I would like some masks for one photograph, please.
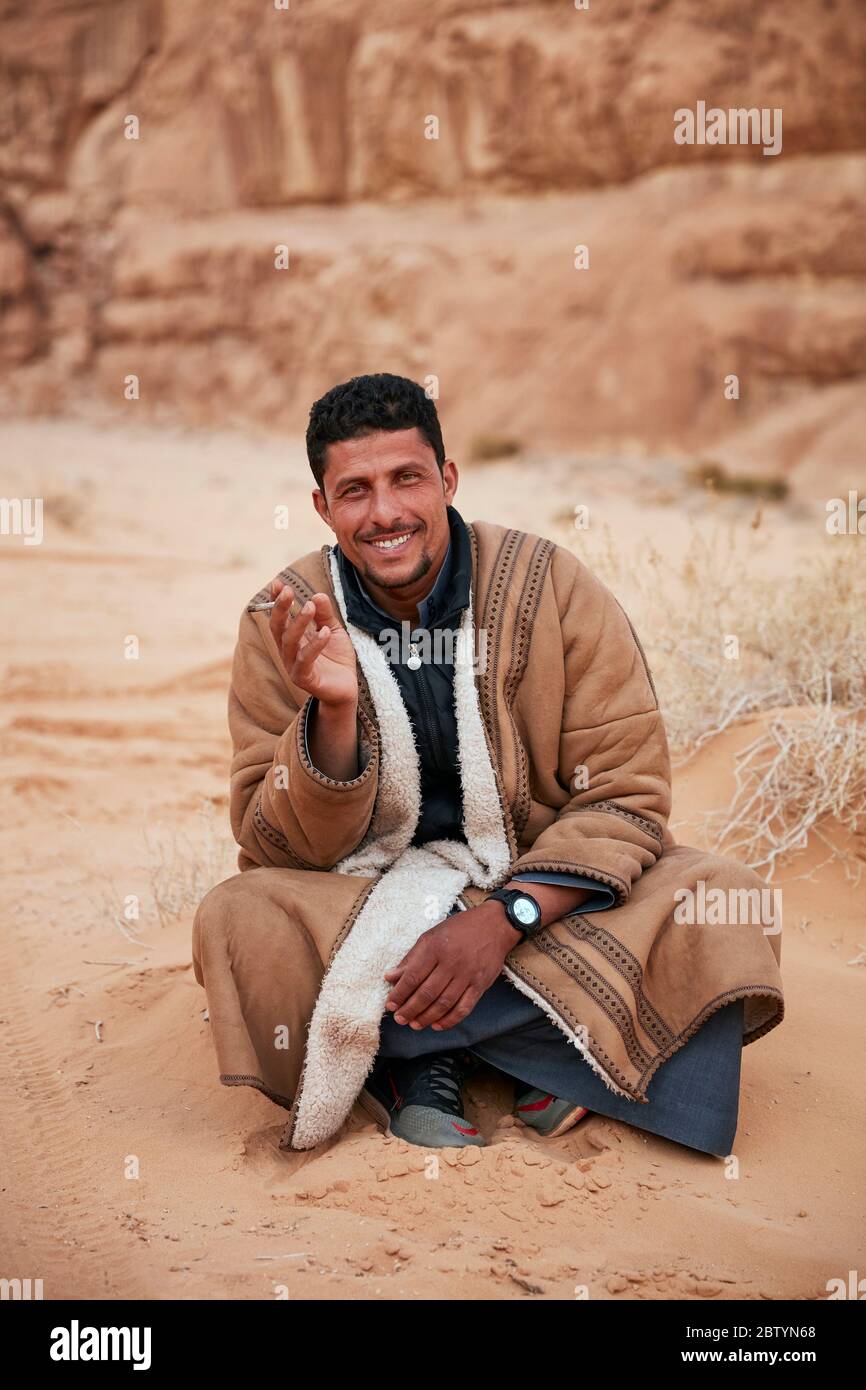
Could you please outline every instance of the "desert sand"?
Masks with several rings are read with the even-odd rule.
[[[296,1154],[277,1150],[286,1114],[252,1089],[222,1087],[189,952],[193,907],[206,888],[236,870],[228,826],[226,690],[237,621],[248,598],[288,561],[331,538],[309,500],[313,484],[300,439],[249,433],[203,435],[131,424],[106,430],[61,420],[11,422],[0,428],[8,494],[45,497],[44,543],[2,537],[2,778],[4,785],[0,1067],[4,1273],[44,1279],[45,1298],[272,1298],[284,1286],[291,1298],[822,1299],[829,1280],[864,1266],[863,1003],[864,893],[814,844],[777,878],[786,894],[782,957],[787,1012],[783,1025],[745,1050],[734,1165],[593,1115],[558,1141],[540,1141],[509,1119],[509,1088],[490,1070],[469,1085],[469,1109],[490,1142],[485,1150],[443,1151],[437,1180],[425,1177],[425,1152],[381,1135],[357,1106],[344,1131],[321,1149]],[[631,464],[573,482],[573,459],[545,459],[543,489],[524,460],[461,468],[456,505],[467,520],[484,516],[577,545],[561,515],[590,495],[599,516],[637,547],[661,532],[672,555],[683,550],[700,510],[635,500],[640,489],[619,485]],[[733,751],[750,734],[748,720],[713,740],[676,773],[674,834],[696,843],[702,813],[726,801]],[[780,576],[805,564],[816,520],[793,509],[773,513]],[[289,506],[290,531],[273,526],[278,504]],[[748,512],[731,501],[733,524],[748,528]]]

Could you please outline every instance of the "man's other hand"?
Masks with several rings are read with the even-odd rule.
[[[500,974],[505,957],[522,938],[522,933],[503,918],[501,904],[482,904],[450,916],[423,934],[395,969],[386,973],[384,979],[393,985],[385,1007],[393,1012],[396,1022],[409,1024],[416,1029],[431,1026],[436,1030],[447,1030],[468,1016],[480,998]]]
[[[296,603],[292,587],[275,578],[270,585],[275,604],[271,612],[270,627],[288,675],[292,682],[327,706],[350,707],[358,702],[357,660],[355,650],[348,632],[337,623],[329,595],[317,592],[304,606]]]

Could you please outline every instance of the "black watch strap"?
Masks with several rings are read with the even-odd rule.
[[[536,899],[529,893],[521,889],[501,887],[489,894],[487,897],[504,902],[507,917],[510,924],[522,933],[525,938],[535,933],[541,926],[541,908]],[[526,922],[519,917],[513,906],[514,901],[519,898],[526,898],[536,907],[537,915],[534,922]]]

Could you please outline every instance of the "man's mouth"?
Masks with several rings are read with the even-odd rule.
[[[389,537],[381,537],[364,543],[370,544],[379,554],[389,554],[401,551],[407,547],[418,528],[416,526],[413,530],[397,533]]]

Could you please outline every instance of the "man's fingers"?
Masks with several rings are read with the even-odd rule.
[[[406,964],[400,977],[385,1002],[385,1008],[394,1013],[399,1013],[403,1005],[414,993],[436,966],[436,961],[434,956],[419,952],[413,956],[414,947],[406,957]]]
[[[452,977],[450,971],[438,965],[416,988],[405,1002],[399,1006],[394,1016],[397,1022],[418,1025],[419,1017],[433,1006],[451,981]]]
[[[461,978],[452,978],[440,993],[438,998],[427,1008],[422,1012],[417,1014],[412,1022],[412,1026],[416,1028],[422,1028],[439,1023],[455,1009],[466,993],[465,976]]]
[[[323,591],[314,595],[313,599],[316,605],[316,614],[318,623],[329,626],[333,630],[339,625],[330,596]]]
[[[278,647],[282,647],[283,632],[287,616],[292,604],[294,596],[291,586],[283,584],[281,580],[276,579],[271,582],[272,596],[275,600],[275,605],[271,612],[269,625]]]
[[[311,674],[312,668],[318,656],[328,643],[331,633],[330,629],[326,627],[321,627],[315,636],[310,637],[302,647],[295,660],[293,669],[298,683],[305,689],[305,683]]]
[[[325,592],[318,592],[301,605],[291,586],[276,578],[271,581],[270,587],[274,605],[270,617],[270,628],[280,652],[283,664],[290,677],[304,689],[317,658],[327,645],[331,635],[341,627],[330,598]]]
[[[474,985],[467,988],[455,1006],[446,1014],[437,1020],[432,1026],[434,1031],[446,1030],[465,1019],[472,1011],[480,998],[483,991]]]
[[[310,600],[306,602],[294,619],[285,611],[282,638],[282,657],[287,670],[291,673],[298,654],[302,636],[306,633],[311,638],[315,632],[315,609]],[[278,607],[281,599],[277,599]]]

